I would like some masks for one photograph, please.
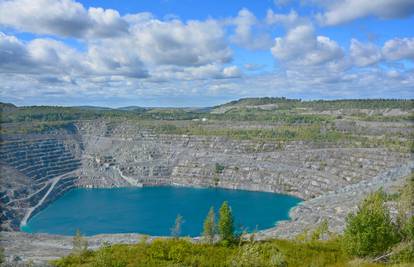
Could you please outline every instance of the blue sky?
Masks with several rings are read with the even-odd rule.
[[[186,0],[101,1],[49,0],[0,0],[0,101],[24,105],[96,105],[117,107],[130,105],[153,106],[209,106],[244,97],[277,96],[306,99],[370,98],[414,98],[414,0],[329,0],[204,1]]]

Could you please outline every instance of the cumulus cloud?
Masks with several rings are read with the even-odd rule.
[[[261,49],[267,49],[271,47],[272,41],[271,36],[264,30],[260,28],[263,27],[256,17],[253,13],[246,9],[239,10],[238,17],[231,19],[231,24],[235,25],[235,33],[230,37],[231,41],[241,46],[252,50]]]
[[[409,59],[414,60],[414,38],[396,38],[394,39],[388,40],[384,45],[382,49],[382,51],[385,57],[390,60],[394,60]]]
[[[29,58],[29,55],[24,44],[15,37],[6,35],[0,32],[0,70],[3,72],[19,72],[23,67],[25,71],[30,70],[32,66],[31,62]]]
[[[325,13],[319,15],[319,18],[322,23],[326,25],[335,25],[348,22],[360,18],[371,16],[375,16],[386,19],[391,18],[402,18],[414,14],[414,1],[410,0],[375,0],[377,1],[369,0],[347,0],[325,1],[315,1],[327,9]]]
[[[128,25],[126,21],[122,19],[117,11],[111,9],[93,8],[85,9],[82,4],[71,0],[38,0],[34,1],[30,0],[6,0],[0,2],[0,25],[11,27],[26,32],[30,32],[40,34],[49,34],[67,37],[84,38],[108,37],[122,34],[128,31]]]
[[[371,43],[366,44],[362,43],[355,39],[351,39],[350,50],[350,56],[353,63],[357,66],[363,67],[371,65],[379,62],[382,58],[381,50],[375,45]]]
[[[233,78],[240,77],[241,75],[241,70],[236,66],[230,66],[223,69],[223,76],[227,78]]]
[[[295,65],[318,65],[341,59],[343,56],[343,52],[341,47],[336,42],[325,36],[316,36],[313,27],[309,25],[300,25],[289,30],[286,36],[276,38],[274,45],[271,49],[273,56],[280,61]]]
[[[88,47],[88,51],[84,57],[91,73],[97,75],[116,75],[134,78],[143,78],[148,77],[148,72],[145,66],[138,56],[133,50],[129,50],[128,47],[119,47],[115,45],[92,45]]]
[[[80,73],[84,71],[84,67],[82,65],[83,59],[82,55],[75,50],[58,41],[50,39],[35,39],[27,44],[26,48],[28,52],[31,61],[42,71],[49,73],[72,73],[76,72]]]
[[[102,48],[90,47],[86,53],[82,53],[58,41],[50,39],[35,39],[27,43],[23,43],[13,36],[9,36],[4,34],[0,34],[0,70],[3,72],[10,72],[24,74],[32,74],[43,75],[44,73],[51,75],[67,76],[76,78],[83,77],[105,75],[119,75],[139,78],[148,76],[142,63],[134,57],[124,57],[109,50],[102,51]]]
[[[40,38],[24,43],[12,36],[0,35],[3,48],[0,53],[2,68],[23,73],[29,69],[29,64],[32,68],[55,73],[62,72],[72,75],[82,74],[84,76],[114,75],[132,78],[147,78],[149,73],[163,65],[176,66],[172,70],[178,73],[190,72],[181,69],[190,67],[207,69],[211,66],[218,66],[219,70],[211,73],[213,77],[235,76],[235,70],[227,70],[224,75],[222,64],[229,63],[232,59],[232,52],[226,41],[225,32],[221,24],[214,20],[182,22],[178,20],[163,21],[156,19],[149,13],[141,13],[129,15],[122,19],[123,23],[119,24],[115,23],[120,16],[116,11],[97,8],[91,8],[86,12],[80,4],[67,0],[62,0],[49,4],[51,15],[45,17],[33,15],[33,9],[40,12],[36,4],[31,7],[30,17],[16,17],[14,23],[8,23],[19,29],[22,28],[39,33],[48,33],[60,36],[81,36],[85,41],[85,51],[78,51],[56,40]],[[74,22],[84,21],[88,27],[73,27],[64,27],[60,20],[75,26]],[[110,34],[121,29],[124,22],[128,25],[128,34]],[[12,2],[6,1],[1,5],[19,5],[20,1]],[[63,4],[68,11],[60,14]],[[196,78],[201,77],[210,78],[205,75],[193,75]],[[2,16],[0,22],[11,18]],[[89,29],[91,20],[97,22]],[[192,75],[183,75],[186,79]],[[27,21],[32,22],[25,26]],[[48,27],[49,23],[54,26]]]
[[[163,21],[153,19],[142,22],[131,25],[131,33],[130,40],[134,46],[130,49],[136,49],[143,61],[149,64],[162,65],[197,66],[214,63],[228,63],[232,58],[232,53],[225,40],[225,33],[220,24],[214,20],[200,21],[191,21],[184,23],[178,20],[168,21]]]

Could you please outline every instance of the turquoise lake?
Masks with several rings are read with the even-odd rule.
[[[85,235],[91,235],[107,233],[140,233],[152,235],[170,235],[176,217],[179,213],[184,219],[182,226],[181,236],[198,236],[202,231],[202,225],[210,207],[214,206],[217,215],[219,208],[223,201],[228,201],[234,214],[236,230],[243,228],[249,231],[273,227],[277,221],[288,219],[288,211],[300,202],[300,199],[285,195],[271,193],[211,188],[161,187],[145,187],[141,188],[89,189],[75,189],[68,192],[31,218],[26,226],[21,229],[27,232],[73,235],[78,228]]]

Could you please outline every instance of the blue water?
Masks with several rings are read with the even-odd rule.
[[[75,189],[68,192],[31,218],[26,226],[21,229],[27,232],[73,235],[78,228],[84,235],[91,235],[107,233],[140,233],[152,235],[170,235],[177,214],[183,215],[182,235],[197,236],[202,232],[203,221],[209,210],[210,206],[214,206],[217,215],[219,208],[223,201],[227,200],[232,208],[235,219],[236,229],[246,229],[250,231],[272,227],[278,221],[288,219],[288,213],[291,208],[299,203],[300,199],[280,194],[211,188],[200,189],[196,188],[172,187],[146,187],[142,188],[90,189]]]

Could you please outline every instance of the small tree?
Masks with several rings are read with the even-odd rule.
[[[223,172],[225,168],[225,166],[218,163],[215,163],[215,173],[218,174],[224,173]]]
[[[208,243],[211,244],[214,242],[214,237],[216,232],[215,215],[214,209],[215,208],[211,207],[206,218],[205,217],[203,228],[203,235]]]
[[[384,204],[386,195],[382,191],[378,191],[369,195],[360,205],[356,214],[350,214],[347,219],[347,223],[343,239],[343,246],[348,254],[362,257],[367,256],[377,256],[382,254],[388,250],[393,245],[398,241],[396,226],[392,222],[389,213]]]
[[[171,235],[175,238],[177,239],[180,236],[181,232],[181,228],[184,221],[182,216],[178,214],[176,217],[174,225],[171,229]]]
[[[219,211],[219,218],[218,227],[219,233],[221,240],[226,242],[230,242],[234,241],[234,221],[230,206],[229,206],[227,201],[224,201]]]
[[[73,238],[73,248],[72,250],[74,254],[79,254],[77,255],[84,253],[88,248],[88,242],[82,235],[79,229],[77,229],[76,232],[75,236]]]

